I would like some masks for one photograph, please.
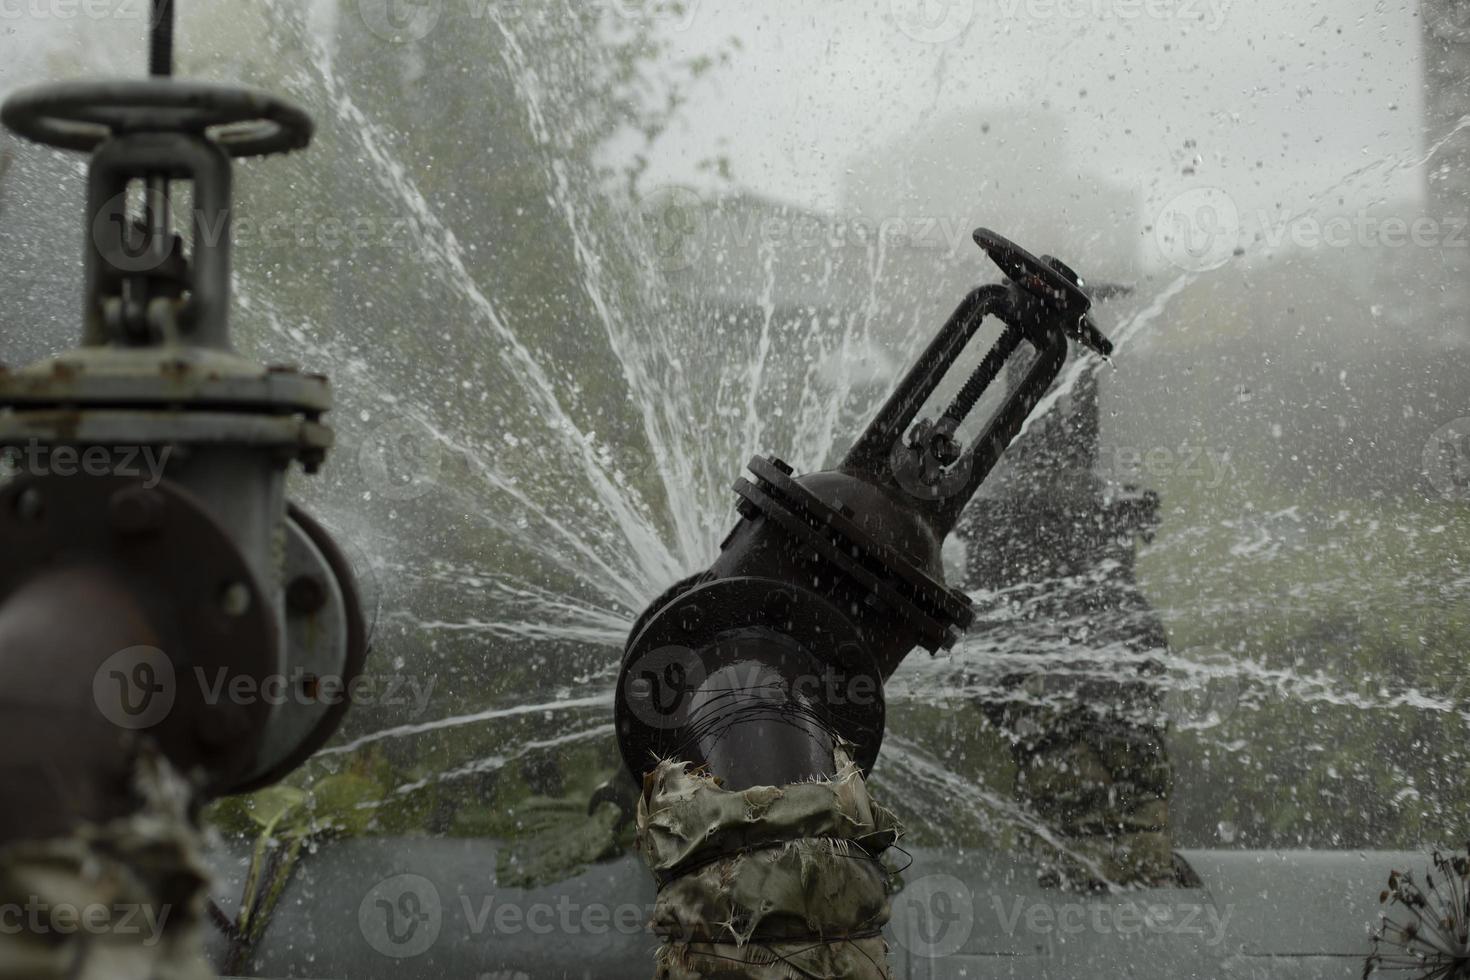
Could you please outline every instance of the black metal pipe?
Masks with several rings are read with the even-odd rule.
[[[112,681],[100,670],[110,656],[136,647],[167,648],[169,640],[120,573],[89,563],[38,574],[0,605],[0,776],[6,803],[0,810],[0,846],[18,840],[64,836],[83,824],[100,824],[132,812],[138,804],[131,784],[138,737],[106,718],[98,703]]]
[[[821,717],[821,706],[800,690],[802,679],[788,677],[774,665],[755,659],[731,662],[713,673],[694,691],[689,708],[690,728],[696,733],[691,760],[719,775],[727,789],[739,790],[758,785],[782,785],[833,776],[835,735]]]
[[[1103,353],[1111,347],[1085,319],[1090,303],[1072,272],[1055,260],[1037,257],[982,228],[974,238],[1009,277],[1006,283],[975,288],[964,298],[835,470],[795,476],[791,466],[773,457],[750,460],[751,479],[736,481],[740,518],[709,570],[670,589],[639,618],[629,638],[614,708],[620,747],[629,769],[639,777],[661,759],[673,757],[704,766],[731,785],[780,785],[831,773],[837,740],[853,746],[854,759],[866,772],[875,761],[884,732],[883,683],[913,649],[949,647],[974,618],[968,595],[945,584],[940,553],[943,540],[1063,367],[1071,336]],[[1005,323],[1003,333],[938,422],[916,419],[989,315]],[[955,432],[1025,340],[1037,356],[969,448],[961,451]],[[801,686],[814,681],[818,690],[808,695]]]

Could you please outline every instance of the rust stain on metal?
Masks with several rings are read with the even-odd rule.
[[[55,438],[61,441],[70,441],[75,439],[82,425],[85,415],[79,411],[65,411],[51,414],[48,418],[49,428]]]

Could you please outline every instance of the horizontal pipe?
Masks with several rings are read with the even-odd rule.
[[[0,846],[19,840],[64,836],[84,824],[98,824],[133,812],[138,804],[132,784],[137,737],[107,717],[98,701],[107,695],[108,678],[98,674],[109,657],[136,646],[162,647],[164,639],[121,574],[95,565],[75,565],[41,572],[0,603],[0,785],[5,786],[5,806],[0,808]]]

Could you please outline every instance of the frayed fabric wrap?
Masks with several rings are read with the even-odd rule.
[[[665,941],[657,956],[657,979],[713,978],[852,978],[874,980],[890,977],[881,929],[888,920],[890,871],[879,858],[899,837],[900,829],[894,816],[871,801],[859,768],[839,749],[835,779],[728,792],[709,774],[691,771],[687,763],[665,761],[646,776],[637,814],[639,851],[660,885],[652,926]]]
[[[205,956],[201,922],[208,875],[198,831],[187,815],[188,790],[160,759],[144,756],[134,782],[146,802],[137,814],[101,827],[90,827],[64,838],[18,842],[0,850],[0,906],[19,911],[25,920],[0,931],[0,980],[214,980]]]

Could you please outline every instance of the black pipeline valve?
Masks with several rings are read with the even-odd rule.
[[[836,469],[795,476],[792,466],[773,456],[752,458],[749,478],[735,481],[740,517],[710,569],[675,585],[647,608],[630,633],[615,701],[617,731],[624,762],[640,778],[662,758],[680,758],[708,768],[733,788],[831,775],[833,743],[846,742],[865,772],[875,761],[884,731],[883,683],[915,646],[934,652],[951,645],[974,619],[969,597],[944,581],[939,549],[967,504],[1060,372],[1071,338],[1106,357],[1113,347],[1089,319],[1090,301],[1078,276],[1057,259],[1036,256],[983,227],[973,238],[1007,276],[1005,283],[978,287],[967,295]],[[938,419],[915,419],[989,315],[1005,324],[1001,335]],[[969,447],[960,444],[958,429],[1024,342],[1037,352],[1023,378]]]

